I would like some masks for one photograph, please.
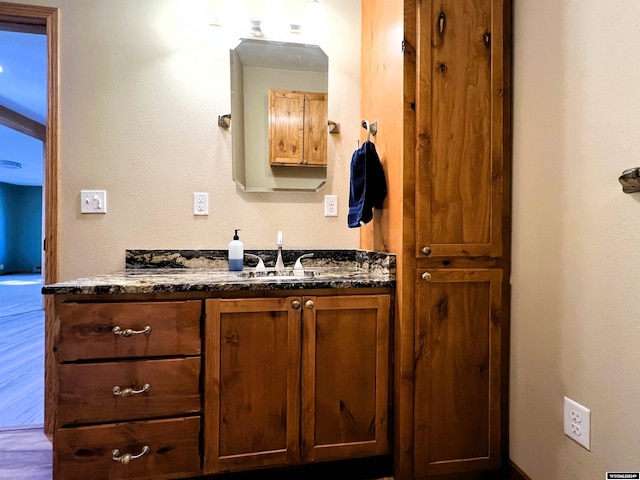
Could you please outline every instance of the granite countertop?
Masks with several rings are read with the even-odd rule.
[[[244,251],[249,254],[259,255],[264,260],[266,271],[256,271],[257,260],[247,258],[243,272],[229,272],[227,264],[226,251],[216,250],[126,250],[126,269],[115,273],[103,274],[47,285],[42,288],[42,294],[137,294],[191,292],[266,291],[277,290],[367,288],[384,288],[395,287],[395,255],[359,250],[316,250],[312,251],[292,250],[282,252],[286,267],[285,271],[274,271],[275,253],[271,251]],[[304,259],[304,276],[294,276],[292,268],[296,258],[305,253],[314,253],[314,257]]]

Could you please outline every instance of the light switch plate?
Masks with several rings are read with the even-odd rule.
[[[107,213],[107,198],[105,190],[81,190],[80,201],[81,199],[81,213],[99,214],[103,214]]]

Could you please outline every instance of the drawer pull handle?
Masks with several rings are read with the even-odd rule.
[[[150,391],[150,384],[146,383],[148,384],[144,384],[142,389],[136,390],[132,388],[125,388],[123,389],[119,386],[114,386],[112,390],[114,396],[119,396],[125,398],[129,397],[133,395],[141,394]]]
[[[112,332],[115,335],[125,337],[130,337],[134,335],[143,334],[147,334],[151,332],[151,327],[147,325],[143,330],[134,330],[129,328],[123,329],[119,326],[113,327]]]
[[[426,246],[422,248],[421,251],[424,255],[430,255],[432,252],[431,248],[427,246]]]
[[[121,456],[119,449],[114,449],[112,452],[112,459],[125,465],[131,461],[139,458],[150,452],[149,446],[145,445],[140,453],[136,455],[130,453],[126,453]]]
[[[424,272],[421,276],[422,279],[426,281],[430,281],[431,279],[431,274],[428,272]]]
[[[298,309],[301,307],[300,302],[296,300],[294,300],[291,304],[293,309],[297,310]]]
[[[314,302],[312,300],[308,300],[305,304],[305,307],[308,309],[312,309],[314,306]]]

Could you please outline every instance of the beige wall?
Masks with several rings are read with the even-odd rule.
[[[341,135],[329,135],[328,185],[316,193],[242,193],[232,179],[230,132],[217,127],[217,116],[230,111],[228,44],[216,29],[207,25],[220,6],[221,0],[11,0],[16,3],[61,7],[60,85],[61,89],[61,280],[124,268],[124,249],[224,249],[238,227],[246,248],[275,248],[277,230],[283,230],[285,248],[357,248],[360,232],[346,227],[350,158],[360,134],[359,56],[360,52],[360,0],[323,0],[330,36],[324,48],[329,57],[329,118],[341,123]],[[79,214],[80,189],[106,189],[108,193],[107,215],[83,215]],[[210,216],[193,217],[193,192],[209,192]],[[324,194],[338,194],[340,217],[323,217]],[[300,21],[306,0],[289,0],[285,2]],[[246,0],[250,14],[261,16],[265,1]]]
[[[512,459],[535,480],[604,479],[606,471],[640,471],[640,194],[623,194],[617,178],[624,169],[640,165],[640,3],[636,0],[519,0],[515,2],[513,265],[510,443]],[[592,452],[587,451],[563,435],[563,394],[592,409]]]
[[[623,169],[640,165],[640,3],[636,0],[519,0],[515,2],[513,264],[510,457],[535,480],[601,479],[607,470],[640,470],[640,223],[640,194],[624,195],[617,180]],[[273,248],[277,229],[284,230],[286,248],[352,248],[358,246],[358,232],[345,227],[349,159],[359,132],[359,1],[324,0],[334,39],[326,48],[330,58],[329,117],[341,123],[342,135],[329,137],[331,153],[328,188],[318,193],[245,194],[237,190],[231,176],[229,133],[216,127],[217,115],[229,111],[227,50],[211,38],[213,32],[188,25],[203,18],[192,13],[209,5],[199,0],[28,0],[30,4],[61,6],[61,72],[62,252],[61,279],[121,269],[126,248],[225,248],[233,228],[241,228],[246,248]],[[562,395],[568,396],[592,409],[592,452],[586,451],[562,434]],[[105,188],[109,194],[109,214],[102,216],[79,215],[79,190],[85,188]],[[193,191],[209,191],[212,215],[203,218],[192,216]],[[322,217],[322,198],[327,192],[340,195],[340,218]]]

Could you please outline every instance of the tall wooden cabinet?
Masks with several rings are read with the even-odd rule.
[[[361,231],[361,247],[395,252],[398,256],[398,270],[394,357],[394,450],[397,480],[497,469],[507,458],[510,219],[510,84],[511,0],[363,0],[362,75],[362,118],[378,121],[378,133],[374,140],[387,175],[389,194],[382,213]],[[383,96],[375,92],[398,92]]]

